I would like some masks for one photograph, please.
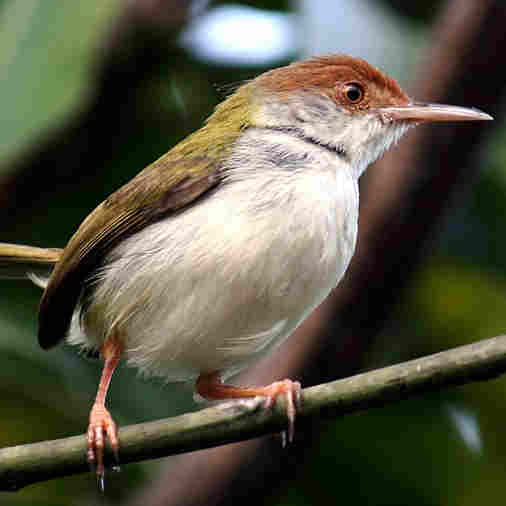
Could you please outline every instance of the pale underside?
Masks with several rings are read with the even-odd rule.
[[[78,311],[74,316],[69,342],[97,348],[114,333],[123,340],[126,360],[146,374],[161,376],[170,381],[189,380],[205,372],[221,371],[224,377],[234,374],[281,343],[328,294],[341,278],[353,254],[357,230],[358,198],[357,177],[336,153],[283,132],[252,129],[236,144],[225,182],[216,192],[181,213],[151,225],[125,240],[110,253],[95,281],[94,298],[80,322]]]

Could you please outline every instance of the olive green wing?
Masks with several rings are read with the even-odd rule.
[[[173,152],[169,152],[147,168],[103,202],[85,219],[64,250],[61,258],[55,267],[40,303],[38,339],[42,348],[48,348],[58,343],[68,332],[74,310],[84,287],[93,270],[110,250],[122,239],[140,230],[154,221],[164,218],[195,200],[219,183],[218,163],[216,158],[201,156],[174,156]]]

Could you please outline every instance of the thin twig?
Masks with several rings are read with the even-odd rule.
[[[446,386],[463,384],[496,377],[506,371],[506,336],[501,336],[396,365],[305,389],[303,393],[299,419],[311,416],[333,417],[380,406],[422,392],[436,391]],[[282,401],[272,410],[261,409],[262,403],[259,398],[251,402],[234,402],[171,418],[129,426],[120,430],[121,448],[121,460],[123,464],[166,456],[248,439],[282,430],[286,422]],[[82,435],[63,439],[18,446],[0,450],[0,490],[14,491],[33,483],[87,471],[86,454],[86,437]]]

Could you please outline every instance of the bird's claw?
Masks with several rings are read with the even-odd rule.
[[[219,375],[217,372],[208,374],[201,374],[197,380],[196,385],[196,391],[198,395],[206,399],[220,400],[227,399],[239,399],[260,397],[264,399],[264,405],[265,409],[272,408],[278,396],[285,395],[285,408],[288,421],[288,427],[282,434],[282,440],[283,446],[293,441],[294,437],[295,429],[294,425],[297,412],[300,406],[302,398],[301,391],[301,386],[299,382],[288,379],[278,381],[266,386],[258,387],[241,387],[223,384],[220,379]]]
[[[109,412],[104,406],[94,406],[91,411],[90,416],[87,437],[88,448],[87,457],[91,468],[95,470],[97,476],[98,486],[101,491],[104,491],[104,477],[105,473],[104,466],[104,458],[105,440],[107,439],[113,452],[116,464],[112,467],[114,471],[119,471],[119,442],[117,426]]]
[[[297,412],[300,407],[302,398],[301,391],[301,386],[299,382],[287,379],[273,383],[267,387],[266,399],[265,404],[266,408],[271,408],[279,395],[285,395],[286,414],[288,419],[288,425],[287,429],[281,432],[281,442],[283,449],[288,444],[293,442],[295,431],[295,420]]]

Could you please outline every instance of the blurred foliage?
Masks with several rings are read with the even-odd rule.
[[[118,11],[119,0],[111,0],[71,3],[60,0],[27,0],[4,2],[0,7],[0,73],[8,78],[0,79],[0,92],[2,108],[0,119],[0,131],[2,138],[0,146],[0,161],[14,153],[21,150],[38,135],[81,104],[86,97],[92,58],[104,37],[104,31]]]
[[[505,489],[506,437],[502,429],[506,421],[506,379],[468,386],[339,420],[321,427],[322,438],[309,461],[292,463],[298,481],[289,483],[271,497],[272,504],[289,505],[346,503],[380,505],[449,505],[462,506],[501,502]],[[418,356],[505,332],[506,313],[503,309],[506,292],[506,237],[503,231],[506,215],[506,146],[503,129],[490,143],[489,156],[478,161],[486,168],[465,194],[456,196],[435,243],[427,250],[427,260],[394,318],[394,324],[384,332],[368,356],[367,368]],[[110,0],[90,0],[86,2],[22,0],[0,3],[0,91],[0,171],[10,171],[8,159],[29,153],[54,133],[53,126],[72,121],[73,114],[86,108],[88,97],[97,85],[95,73],[112,26],[119,19],[121,2]],[[211,66],[192,59],[180,49],[174,49],[135,94],[135,120],[120,146],[100,168],[88,168],[95,176],[84,180],[77,191],[62,191],[55,182],[54,194],[38,202],[29,220],[13,220],[7,236],[0,238],[45,246],[63,246],[83,218],[98,202],[199,125],[221,98],[218,87],[255,76],[265,68]],[[39,349],[34,338],[39,290],[28,283],[3,282],[0,292],[0,367],[1,443],[5,446],[83,433],[100,372],[100,363],[78,356],[75,351],[64,346],[46,353]],[[127,466],[109,479],[105,497],[100,499],[91,474],[34,485],[15,494],[0,493],[0,504],[64,505],[96,503],[121,504],[137,487],[148,482],[159,462]],[[135,371],[120,369],[112,384],[109,404],[119,424],[132,423],[196,409],[189,388],[136,379]],[[427,20],[438,2],[389,2],[408,16]],[[480,450],[475,449],[465,433],[465,424],[451,413],[467,413],[467,420],[476,421]],[[262,8],[293,9],[291,2],[248,1],[242,3]]]

